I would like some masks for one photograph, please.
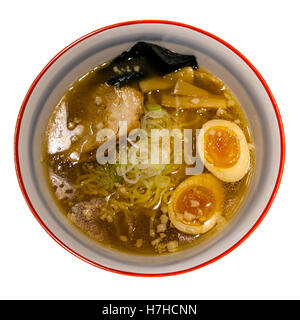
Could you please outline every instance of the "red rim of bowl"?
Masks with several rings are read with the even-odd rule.
[[[162,20],[139,20],[135,21],[131,21],[123,22],[107,26],[96,30],[76,40],[59,52],[56,56],[52,58],[35,79],[29,89],[24,99],[19,112],[15,128],[14,149],[14,158],[17,177],[23,195],[31,211],[36,219],[49,235],[59,244],[68,251],[77,257],[86,262],[101,269],[124,275],[147,277],[156,277],[176,275],[181,274],[201,268],[218,260],[226,255],[236,248],[249,237],[262,221],[271,207],[277,193],[282,177],[284,167],[285,155],[285,140],[283,124],[277,104],[272,93],[263,77],[247,58],[231,45],[218,37],[208,32],[190,25],[177,22]],[[194,30],[214,39],[222,44],[231,50],[243,60],[252,70],[256,75],[264,87],[272,103],[276,115],[280,133],[281,149],[281,159],[277,178],[275,186],[270,198],[264,210],[252,228],[237,242],[231,247],[219,255],[199,265],[187,269],[181,270],[175,272],[152,274],[128,272],[110,268],[99,264],[84,257],[79,254],[65,244],[52,233],[44,223],[34,208],[25,189],[20,169],[18,147],[19,135],[22,118],[28,101],[35,87],[44,74],[56,60],[70,49],[82,41],[94,35],[109,29],[136,24],[142,24],[145,23],[153,23],[174,25]]]

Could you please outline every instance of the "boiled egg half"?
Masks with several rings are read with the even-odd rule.
[[[219,179],[226,182],[234,182],[238,181],[244,177],[248,171],[250,166],[250,155],[248,143],[242,130],[236,123],[225,120],[212,120],[205,123],[200,131],[198,138],[197,145],[200,157],[203,162],[205,167]]]
[[[175,190],[172,195],[168,207],[168,213],[170,220],[176,229],[185,233],[195,235],[205,233],[214,227],[217,221],[217,218],[222,214],[224,202],[224,190],[221,182],[210,173],[203,173],[203,174],[192,176],[183,181]]]

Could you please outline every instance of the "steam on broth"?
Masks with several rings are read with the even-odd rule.
[[[130,253],[152,255],[175,252],[201,243],[221,230],[236,213],[248,190],[255,164],[254,148],[248,123],[240,105],[224,82],[214,75],[198,66],[195,56],[182,55],[152,44],[141,42],[112,60],[89,71],[70,87],[56,106],[49,120],[45,134],[43,159],[50,189],[56,202],[72,224],[102,245]],[[158,143],[160,157],[169,156],[170,162],[150,161],[154,134],[164,129],[177,134],[178,141],[182,142],[180,153],[176,148],[174,135],[169,141],[169,146]],[[191,160],[198,154],[204,167],[202,171],[191,175],[186,173],[196,165],[187,161],[178,161],[178,154],[183,159],[187,148],[185,143],[190,139],[184,134],[186,128],[191,130]],[[116,142],[115,162],[99,164],[98,151],[112,141]],[[125,135],[126,162],[121,161],[121,142]],[[141,129],[147,136],[130,136],[133,129]],[[104,157],[110,155],[109,146],[103,153]],[[126,120],[125,132],[119,125]],[[107,128],[112,136],[103,135]]]

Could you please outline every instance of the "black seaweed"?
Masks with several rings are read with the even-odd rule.
[[[124,52],[120,55],[112,60],[108,68],[110,69],[109,75],[107,83],[113,85],[121,86],[131,81],[155,74],[163,75],[181,68],[189,66],[196,69],[198,66],[195,56],[176,53],[155,44],[143,42],[137,42],[130,50]]]
[[[120,75],[112,77],[105,82],[110,85],[119,86],[127,84],[128,82],[142,78],[144,75],[144,73],[142,72],[137,72],[133,71],[131,72],[127,72],[123,73]]]

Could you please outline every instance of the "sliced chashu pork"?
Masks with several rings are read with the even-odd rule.
[[[60,200],[67,199],[72,199],[74,196],[76,192],[75,188],[72,185],[66,178],[64,178],[59,175],[54,173],[52,169],[50,169],[49,172],[49,176],[52,186],[53,186],[56,197]]]
[[[65,100],[62,100],[53,118],[50,123],[48,130],[48,151],[51,155],[57,152],[62,152],[66,154],[70,160],[75,162],[82,161],[87,161],[91,159],[95,159],[96,148],[104,142],[97,139],[97,133],[104,128],[112,129],[117,138],[119,133],[119,121],[127,121],[127,132],[140,127],[140,119],[143,109],[143,97],[142,93],[135,89],[130,87],[125,87],[119,88],[102,84],[95,93],[95,104],[86,112],[85,116],[73,130],[68,129],[67,118],[67,104]]]
[[[93,199],[88,201],[84,201],[76,204],[71,208],[71,212],[68,213],[68,217],[74,224],[91,237],[103,243],[108,244],[109,242],[109,237],[108,233],[105,228],[104,223],[101,219],[101,215],[104,213],[103,210],[105,208],[106,202],[104,199]]]
[[[127,121],[127,127],[128,131],[140,127],[140,117],[142,113],[143,109],[143,97],[142,93],[137,90],[133,88],[128,87],[118,88],[114,87],[114,91],[109,102],[107,104],[106,108],[104,112],[104,120],[103,122],[104,128],[109,128],[113,130],[117,136],[118,133],[120,121]]]

